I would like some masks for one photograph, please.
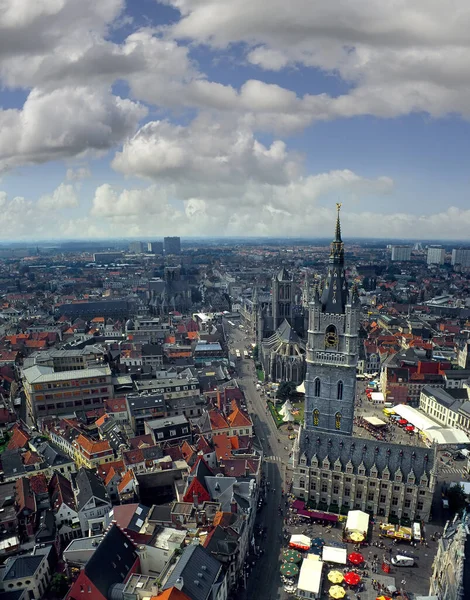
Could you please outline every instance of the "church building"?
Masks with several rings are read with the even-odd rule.
[[[394,519],[429,519],[436,478],[435,450],[423,447],[406,446],[353,436],[353,431],[356,390],[356,370],[358,355],[358,333],[360,322],[360,302],[355,285],[350,290],[345,276],[344,253],[339,214],[339,203],[334,240],[331,245],[328,270],[322,289],[315,289],[310,303],[306,359],[304,427],[300,427],[293,451],[294,472],[293,494],[318,510],[335,512],[359,509],[372,514]]]

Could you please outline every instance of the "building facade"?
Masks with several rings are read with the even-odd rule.
[[[32,419],[36,420],[41,417],[63,415],[72,415],[76,411],[82,409],[88,410],[104,406],[105,401],[113,397],[113,388],[111,378],[111,372],[109,366],[98,367],[69,371],[55,372],[53,367],[35,366],[23,369],[22,376],[28,411]]]
[[[407,245],[395,245],[391,247],[391,260],[395,262],[402,262],[411,260],[411,255],[412,247]]]
[[[458,265],[462,268],[470,268],[470,248],[460,248],[452,250],[451,263],[453,267]]]
[[[339,204],[335,236],[331,246],[328,274],[321,291],[316,288],[310,307],[305,388],[304,427],[300,427],[293,451],[293,494],[319,510],[335,512],[358,509],[391,519],[429,519],[435,482],[435,451],[425,448],[398,445],[354,436],[353,431],[360,304],[356,289],[348,290],[344,268],[344,246],[340,235]]]
[[[427,265],[440,265],[444,264],[445,260],[445,249],[440,246],[429,246],[427,253]]]
[[[165,255],[179,255],[181,252],[181,244],[180,237],[175,236],[173,237],[165,237],[163,241]]]

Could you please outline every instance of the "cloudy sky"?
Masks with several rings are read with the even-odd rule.
[[[332,232],[335,201],[343,202],[343,230],[346,236],[445,239],[468,239],[470,228],[470,4],[465,0],[355,0],[90,0],[0,0],[0,204],[3,220],[0,239],[80,238],[130,236],[145,239],[168,235],[328,236]]]

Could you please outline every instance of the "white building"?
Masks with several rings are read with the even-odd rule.
[[[440,246],[429,246],[427,253],[427,265],[440,265],[444,264],[445,260],[445,249]]]
[[[51,579],[51,571],[48,558],[52,547],[36,550],[36,547],[31,554],[15,557],[8,558],[0,569],[0,592],[7,592],[23,590],[27,590],[30,600],[39,600],[44,594],[48,586]]]
[[[395,245],[391,247],[391,260],[399,262],[407,261],[411,261],[411,253],[412,249],[411,246],[405,245]]]
[[[451,264],[454,266],[459,264],[463,268],[470,268],[470,248],[459,248],[452,250]]]

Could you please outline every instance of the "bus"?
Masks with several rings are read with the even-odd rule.
[[[244,350],[244,358],[247,359],[249,358],[248,351],[246,350]]]
[[[421,534],[421,527],[419,522],[414,522],[413,525],[413,537],[414,541],[419,542],[421,542],[422,537]]]
[[[237,359],[241,359],[241,354],[239,349],[236,349],[236,357]]]

